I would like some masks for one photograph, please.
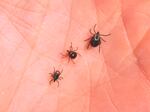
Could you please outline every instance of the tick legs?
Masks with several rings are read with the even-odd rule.
[[[91,37],[86,39],[83,41],[87,41],[91,39]]]
[[[74,65],[75,63],[72,59],[68,58],[68,64],[70,61],[71,60]]]
[[[108,36],[112,34],[105,34],[107,35],[101,34],[99,35],[102,36]],[[107,42],[101,37],[100,37],[102,41]]]
[[[59,80],[63,79],[63,77],[59,77]]]
[[[96,29],[95,31],[96,27],[96,24],[95,24],[93,29],[94,31],[94,33],[96,33]]]
[[[52,84],[50,83],[54,80],[52,78],[49,82],[50,86]],[[58,85],[56,86],[59,87],[59,81],[58,80],[56,81]],[[63,77],[60,77],[59,80],[63,79]]]
[[[90,45],[90,43],[88,43],[87,48],[88,49]]]
[[[62,69],[60,73],[64,72],[63,71],[63,69]]]
[[[54,80],[52,78],[49,82],[50,86],[52,84],[50,83]]]
[[[72,51],[77,51],[78,49],[78,47],[74,50]]]
[[[50,73],[48,73],[52,75],[54,74]]]
[[[103,38],[99,38],[103,41],[106,42]]]
[[[74,65],[76,63],[72,60],[71,60]]]
[[[59,77],[59,80],[63,79],[63,77]],[[59,81],[57,80],[58,85],[56,86],[59,87]]]
[[[58,85],[56,86],[59,87],[59,81],[57,80]],[[60,77],[59,80],[63,79],[63,77]]]
[[[95,32],[96,35],[96,29],[95,31],[96,27],[96,25],[95,23],[93,30],[94,32],[93,34],[92,30],[90,29],[89,33],[90,32],[93,36],[94,34]]]
[[[103,34],[100,34],[100,36],[108,36],[112,34],[105,34],[107,35]]]
[[[100,52],[100,44],[99,46],[99,54]]]
[[[55,73],[55,67],[53,67],[54,71]]]
[[[90,28],[89,32],[93,35],[94,35],[94,34],[91,30]]]

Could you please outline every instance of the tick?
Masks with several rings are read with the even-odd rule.
[[[58,84],[59,87],[59,80],[63,79],[63,77],[61,75],[63,71],[62,69],[61,72],[59,70],[55,70],[55,67],[53,73],[48,73],[51,74],[51,80],[50,78],[49,83],[51,86],[51,82],[55,82],[55,80]]]
[[[87,46],[87,50],[91,45],[91,47],[95,47],[99,46],[99,53],[100,51],[101,40],[105,42],[107,42],[100,36],[108,36],[111,34],[105,34],[107,35],[101,34],[97,31],[96,33],[95,27],[96,29],[96,25],[95,23],[93,30],[94,32],[94,34],[90,28],[90,33],[93,35],[91,37],[83,41],[89,41]]]
[[[75,64],[75,62],[73,61],[77,56],[78,55],[82,56],[77,52],[78,48],[74,49],[73,50],[72,44],[71,42],[70,49],[66,51],[66,54],[62,54],[63,57],[68,57],[68,62],[69,64],[70,60]]]

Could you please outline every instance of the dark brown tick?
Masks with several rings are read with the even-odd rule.
[[[87,47],[88,50],[89,46],[94,47],[100,46],[99,47],[99,53],[100,51],[101,40],[105,42],[107,42],[100,36],[108,36],[111,34],[105,34],[107,35],[101,34],[100,33],[95,31],[96,25],[95,23],[93,30],[95,32],[93,33],[90,28],[90,33],[93,35],[91,37],[83,41],[89,41]]]
[[[55,67],[53,73],[48,73],[51,74],[51,79],[49,81],[50,86],[52,81],[55,82],[55,80],[58,84],[59,87],[59,81],[58,80],[64,79],[62,78],[64,77],[60,76],[63,71],[62,69],[61,72],[59,70],[55,70]]]
[[[75,64],[75,62],[73,61],[77,56],[78,55],[82,56],[77,52],[78,48],[74,49],[73,50],[72,44],[72,42],[69,50],[67,50],[66,54],[62,54],[63,57],[68,57],[68,62],[69,64],[70,60]]]

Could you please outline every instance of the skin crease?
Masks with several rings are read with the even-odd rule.
[[[0,112],[150,112],[150,63],[149,55],[150,57],[150,21],[149,14],[150,0],[62,0],[58,2],[57,0],[19,0],[0,0],[0,63]],[[103,34],[111,33],[111,36],[103,38],[108,42],[102,42],[100,54],[97,48],[86,50],[86,43],[83,41],[90,36],[89,29],[93,28],[94,24],[97,24],[96,30]],[[75,64],[69,63],[67,59],[62,59],[60,53],[65,52],[69,48],[71,41],[74,46],[79,48],[78,51],[82,56],[75,59]],[[61,71],[63,68],[63,72],[61,75],[64,79],[59,81],[59,87],[57,87],[57,83],[48,84],[50,75],[48,73],[53,72],[53,67]]]

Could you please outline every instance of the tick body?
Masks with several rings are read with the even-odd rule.
[[[96,47],[101,44],[101,42],[99,32],[95,33],[97,34],[94,34],[90,41],[90,45],[93,47]]]
[[[75,59],[77,56],[77,52],[75,51],[71,51],[67,50],[68,54],[68,55],[71,59]]]
[[[68,57],[68,62],[70,62],[70,59],[74,64],[74,61],[72,60],[76,59],[77,56],[80,55],[77,51],[78,49],[79,48],[73,49],[72,44],[72,42],[69,50],[67,50],[66,54],[62,54],[63,57]]]
[[[61,74],[63,71],[62,69],[61,73],[59,70],[55,70],[55,67],[53,73],[48,73],[51,74],[51,79],[49,80],[49,84],[51,84],[51,82],[55,82],[55,80],[58,84],[59,87],[59,80],[63,79],[63,76],[62,78]]]
[[[107,42],[100,36],[108,36],[111,34],[105,34],[107,35],[100,34],[100,33],[95,31],[96,25],[95,23],[94,27],[93,31],[94,29],[94,34],[91,30],[90,28],[90,33],[93,35],[91,37],[85,40],[86,41],[90,41],[88,43],[87,50],[91,45],[91,47],[95,47],[99,46],[99,53],[100,51],[101,40],[105,42]]]

